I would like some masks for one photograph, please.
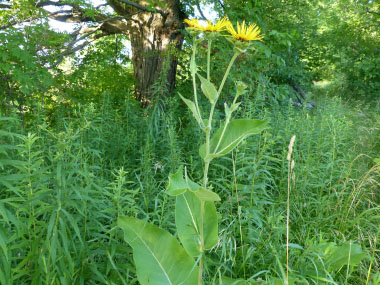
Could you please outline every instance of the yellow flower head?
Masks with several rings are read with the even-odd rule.
[[[216,24],[211,23],[213,22],[207,21],[207,26],[204,27],[204,31],[209,32],[218,32],[224,30],[228,24],[229,23],[231,23],[225,18],[227,17],[222,18],[224,19],[218,20]]]
[[[188,25],[190,29],[194,30],[203,31],[204,29],[204,25],[201,24],[198,19],[185,19],[184,22]]]
[[[238,21],[237,24],[237,32],[234,28],[231,22],[228,23],[226,27],[228,31],[232,36],[234,38],[240,41],[246,42],[255,40],[259,40],[262,41],[264,35],[260,35],[261,31],[259,27],[255,24],[252,24],[248,26],[247,27],[244,20],[241,25]]]
[[[216,25],[209,21],[200,21],[197,19],[187,19],[183,21],[189,26],[189,29],[194,30],[206,32],[216,32],[223,31],[230,22],[225,18],[222,19],[217,21]]]

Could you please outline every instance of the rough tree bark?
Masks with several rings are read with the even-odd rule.
[[[132,48],[132,61],[134,69],[134,76],[136,81],[135,88],[135,96],[143,105],[147,105],[154,100],[151,95],[155,93],[154,84],[160,76],[166,76],[167,89],[170,92],[175,86],[175,79],[177,64],[177,59],[175,55],[172,51],[181,48],[183,40],[183,36],[181,32],[184,17],[180,10],[180,5],[179,0],[165,0],[163,8],[156,7],[154,10],[148,9],[142,11],[141,7],[147,7],[148,3],[142,0],[135,2],[140,8],[135,5],[128,5],[128,1],[123,0],[118,2],[112,0],[108,2],[119,15],[132,15],[127,23],[128,29],[128,35],[130,39]]]
[[[160,76],[166,77],[167,89],[169,92],[175,87],[175,83],[177,64],[177,58],[174,51],[181,48],[183,40],[183,36],[180,30],[183,20],[180,12],[179,1],[175,0],[166,1],[166,8],[162,11],[166,14],[158,13],[141,12],[135,14],[128,23],[129,33],[132,49],[132,61],[134,69],[134,76],[136,81],[135,92],[136,98],[144,104],[149,104],[153,99],[151,94],[155,93],[154,84]],[[131,8],[136,10],[138,8]]]

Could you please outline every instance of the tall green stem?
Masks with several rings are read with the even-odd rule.
[[[208,46],[207,61],[207,80],[210,81],[210,66],[211,62],[210,58],[211,52],[212,39],[208,39]]]
[[[204,242],[204,226],[203,228],[204,222],[204,217],[205,203],[202,199],[201,202],[201,208],[200,235],[200,251],[202,255],[200,259],[199,268],[199,272],[198,285],[202,285],[203,266],[203,262]],[[207,189],[208,172],[210,161],[206,161],[205,164],[204,172],[203,187]],[[210,145],[210,129],[208,125],[206,128],[206,157],[209,153]]]
[[[200,248],[201,256],[199,265],[199,269],[198,284],[201,285],[202,285],[203,273],[203,263],[204,245],[204,226],[203,228],[204,219],[205,201],[201,200],[201,216],[200,235],[200,243],[201,241]]]
[[[235,51],[235,52],[232,58],[231,59],[224,76],[222,80],[221,84],[218,90],[218,94],[220,97],[220,94],[224,86],[226,80],[228,76],[232,66],[236,59],[240,54],[240,52]]]
[[[192,56],[191,61],[193,65],[194,70],[191,71],[193,82],[193,87],[194,99],[196,107],[197,112],[199,116],[200,119],[201,117],[201,116],[199,107],[197,97],[196,76],[195,78],[196,70],[196,64],[195,60],[196,50],[197,49],[196,44],[196,39],[194,36],[193,41]],[[201,122],[201,123],[203,127],[203,122]]]
[[[209,132],[207,133],[206,131],[206,158],[210,153],[209,148],[210,134],[212,126],[212,124],[213,114],[215,109],[216,103],[219,97],[224,85],[227,78],[230,72],[232,66],[240,52],[235,52],[233,56],[230,61],[223,78],[220,86],[218,90],[218,97],[214,104],[212,104],[209,116],[208,124],[207,128]],[[207,181],[207,172],[205,177],[204,175],[204,180],[206,179]],[[224,128],[221,138],[222,138],[225,130]],[[228,122],[226,122],[225,126],[226,126]]]
[[[218,99],[220,95],[226,80],[228,76],[232,66],[240,52],[235,52],[232,58],[231,59],[224,76],[218,91]],[[227,117],[226,119],[222,133],[215,149],[215,153],[216,152],[220,144],[225,132],[230,119],[230,117]],[[213,111],[214,113],[215,104],[212,107],[210,114],[210,116],[212,119]],[[237,98],[235,95],[234,104]],[[211,120],[211,119],[209,119],[209,123]]]

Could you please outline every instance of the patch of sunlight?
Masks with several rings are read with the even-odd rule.
[[[315,88],[322,89],[327,87],[332,84],[332,82],[328,80],[322,80],[320,81],[313,81],[313,84]]]

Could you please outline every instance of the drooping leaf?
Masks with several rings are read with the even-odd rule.
[[[191,111],[194,117],[197,121],[199,125],[201,125],[202,119],[198,113],[197,110],[196,106],[194,102],[185,98],[179,93],[179,95],[181,98]]]
[[[172,174],[169,175],[169,181],[166,192],[168,195],[173,196],[181,195],[187,191],[193,191],[193,192],[197,191],[200,187],[199,185],[192,181],[188,178],[186,172],[184,178],[183,171],[183,166],[181,165],[176,173]]]
[[[118,226],[122,228],[124,232],[124,239],[133,249],[133,256],[136,267],[138,280],[143,285],[158,284],[156,285],[179,284],[192,285],[197,284],[198,272],[199,270],[195,263],[194,259],[189,255],[172,235],[156,226],[152,225],[147,222],[131,217],[122,216],[118,220]]]
[[[210,154],[206,159],[206,148],[205,144],[201,145],[199,151],[200,155],[203,159],[210,160],[214,158],[222,156],[228,153],[234,149],[239,143],[247,137],[251,135],[257,134],[267,128],[267,121],[262,120],[244,119],[232,120],[234,121],[229,122],[224,133],[223,137],[221,138],[223,132],[224,126],[220,127],[213,136],[210,142]]]
[[[218,194],[212,191],[206,189],[202,187],[198,188],[198,191],[194,192],[197,197],[201,200],[206,201],[211,201],[211,202],[215,201],[219,201],[221,200]]]
[[[182,244],[186,250],[191,256],[196,257],[200,255],[200,235],[201,213],[201,200],[197,197],[195,193],[189,191],[176,197],[176,204],[175,215],[177,231]],[[204,217],[203,221],[204,237],[204,246],[206,250],[208,250],[215,246],[218,240],[218,225],[216,209],[213,202],[206,201],[204,207]]]
[[[209,100],[211,104],[214,104],[216,101],[218,97],[218,93],[216,88],[215,87],[210,81],[198,74],[199,79],[200,77],[201,84],[201,88],[203,93]]]

